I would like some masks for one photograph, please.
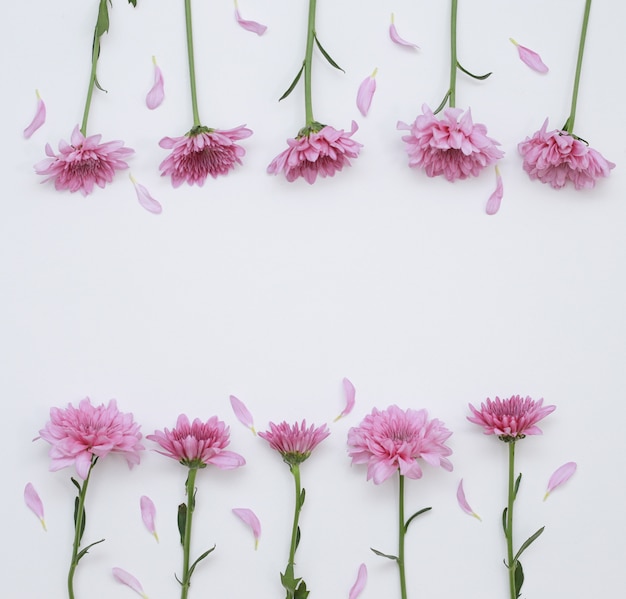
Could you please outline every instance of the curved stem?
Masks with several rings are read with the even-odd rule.
[[[190,576],[189,572],[191,536],[192,526],[192,519],[195,506],[195,481],[197,473],[197,468],[189,468],[188,478],[186,482],[187,504],[183,550],[183,567],[181,599],[187,599],[190,583]]]
[[[305,116],[306,122],[306,126],[312,125],[315,121],[313,114],[312,103],[312,78],[311,74],[313,49],[315,40],[315,28],[316,0],[309,0],[309,6],[307,32],[307,38],[304,63]]]
[[[298,465],[294,465],[290,468],[294,478],[295,488],[295,505],[289,554],[288,567],[294,568],[293,567],[295,563],[295,555],[297,547],[299,518],[301,507],[301,482],[299,466]]]
[[[405,484],[404,475],[399,474],[399,498],[398,521],[398,527],[399,531],[398,540],[398,552],[397,561],[399,569],[401,593],[401,599],[407,599],[404,552],[405,546],[405,538],[406,528],[404,512],[404,482]]]
[[[456,97],[456,81],[458,64],[457,51],[457,22],[458,0],[452,0],[451,7],[451,13],[450,46],[451,50],[450,65],[449,96],[449,107],[455,107]]]
[[[513,540],[513,508],[515,497],[515,474],[514,469],[515,447],[515,440],[508,443],[509,452],[508,463],[508,497],[506,527],[507,555],[507,561],[509,572],[510,599],[517,599],[515,580],[515,574],[516,564],[514,563]]]
[[[188,62],[190,79],[191,97],[194,127],[202,126],[201,125],[198,108],[196,83],[194,54],[193,43],[192,20],[191,9],[191,0],[185,0],[185,14]]]

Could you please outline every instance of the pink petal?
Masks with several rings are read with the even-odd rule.
[[[532,69],[540,73],[547,73],[549,69],[542,60],[539,54],[530,49],[519,44],[512,38],[509,40],[517,47],[519,56],[522,61],[523,62]]]
[[[408,47],[419,49],[419,46],[413,43],[407,41],[400,37],[395,26],[394,20],[395,20],[394,14],[392,12],[391,17],[391,22],[389,30],[389,34],[392,41],[397,44]]]
[[[140,499],[140,506],[142,519],[145,525],[148,530],[155,538],[158,543],[158,535],[156,531],[155,524],[156,509],[154,504],[150,498],[144,495]]]
[[[251,528],[254,536],[255,542],[255,551],[258,547],[258,543],[261,533],[261,526],[260,522],[258,518],[253,511],[247,508],[233,508],[232,512]]]
[[[161,69],[157,66],[155,57],[153,55],[152,59],[154,66],[154,83],[146,97],[146,104],[148,108],[152,110],[160,106],[164,99],[164,82]]]
[[[134,185],[138,200],[141,206],[148,211],[154,214],[160,214],[162,211],[162,207],[160,203],[152,197],[147,189],[136,181],[132,175],[129,176]]]
[[[480,520],[481,519],[472,509],[469,505],[466,499],[463,487],[463,479],[461,479],[457,489],[457,500],[461,509],[470,515]]]
[[[266,26],[254,21],[248,20],[243,19],[240,14],[238,8],[237,0],[235,0],[235,18],[238,24],[244,29],[251,32],[255,33],[260,36],[267,30]]]
[[[497,213],[500,207],[503,196],[503,183],[501,175],[498,167],[496,164],[495,168],[496,176],[496,188],[488,200],[486,207],[486,213],[489,215],[493,215]]]
[[[40,96],[38,91],[36,90],[37,99],[38,99],[35,116],[31,122],[28,126],[24,131],[23,134],[26,139],[30,138],[45,122],[46,116],[46,108],[44,103]]]
[[[248,428],[256,435],[256,431],[253,424],[253,418],[251,414],[243,402],[236,397],[231,394],[230,399],[231,405],[236,417],[242,424]]]
[[[376,90],[376,82],[375,78],[378,69],[375,69],[372,74],[361,83],[358,90],[356,103],[359,110],[363,116],[366,116],[369,111],[374,94]]]
[[[361,592],[364,588],[367,581],[367,570],[366,566],[363,562],[359,567],[357,578],[349,593],[349,599],[356,599]]]
[[[355,389],[352,383],[345,377],[343,380],[343,385],[346,398],[346,405],[344,410],[333,420],[336,421],[350,413],[354,407],[355,403]]]
[[[28,508],[32,510],[39,519],[44,529],[47,530],[44,519],[44,511],[43,504],[38,494],[32,484],[28,483],[25,487],[24,492],[24,499],[26,504]]]
[[[575,472],[577,468],[577,464],[574,462],[568,462],[558,468],[552,475],[549,480],[547,489],[544,499],[544,502],[552,491],[567,481]]]
[[[117,567],[113,567],[112,571],[114,578],[119,582],[128,586],[129,587],[145,599],[147,599],[147,596],[138,580],[134,576],[122,569]]]

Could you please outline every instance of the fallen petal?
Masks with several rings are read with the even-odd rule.
[[[232,512],[251,528],[254,536],[255,542],[255,550],[258,548],[258,544],[261,533],[261,525],[259,520],[255,513],[251,510],[247,508],[233,508]]]
[[[378,69],[375,69],[372,74],[361,83],[358,90],[356,103],[359,110],[363,116],[367,116],[369,111],[374,94],[376,90],[376,81],[375,79]]]
[[[517,47],[519,56],[522,61],[523,62],[532,69],[540,73],[547,73],[549,69],[542,60],[539,54],[530,49],[519,44],[512,38],[509,40]]]
[[[496,188],[488,200],[486,207],[486,213],[489,215],[493,215],[497,213],[500,207],[503,196],[503,183],[501,175],[498,167],[496,164],[495,168],[496,176]]]
[[[400,37],[395,26],[394,20],[395,22],[394,12],[391,15],[391,22],[389,30],[389,34],[392,41],[397,44],[408,47],[419,49],[419,46],[411,42],[407,41]]]
[[[469,505],[466,499],[463,487],[463,479],[461,479],[457,489],[457,500],[461,509],[470,515],[476,518],[481,522],[481,519],[472,509]]]
[[[367,570],[366,566],[363,562],[359,567],[357,578],[349,593],[349,599],[356,599],[361,592],[364,588],[367,581]]]
[[[153,110],[159,106],[160,106],[164,99],[164,82],[161,69],[157,65],[155,57],[153,55],[152,59],[154,67],[154,83],[146,97],[146,104],[149,109]]]
[[[343,380],[343,385],[346,398],[346,405],[344,409],[333,421],[337,421],[341,418],[347,415],[351,412],[354,407],[355,403],[355,389],[352,383],[345,377]]]
[[[141,206],[148,211],[154,214],[160,214],[162,211],[162,207],[160,203],[152,197],[147,189],[136,181],[132,175],[129,176],[134,185],[138,200]]]
[[[147,596],[138,580],[134,576],[122,569],[117,567],[113,567],[112,572],[115,579],[119,582],[128,586],[129,587],[145,599],[147,599]]]
[[[236,397],[231,394],[230,399],[231,405],[236,417],[242,424],[248,428],[256,435],[256,431],[253,424],[253,418],[250,412],[247,408],[243,402]]]
[[[260,36],[267,30],[266,26],[254,21],[246,20],[242,18],[239,12],[237,0],[235,0],[235,18],[238,24],[244,29],[251,32],[255,33]]]
[[[29,483],[25,486],[24,493],[24,499],[26,504],[28,508],[32,510],[39,519],[42,525],[44,530],[47,530],[44,519],[44,510],[42,501],[31,483]]]
[[[142,519],[145,525],[148,530],[155,538],[158,543],[158,535],[156,531],[155,524],[156,509],[154,504],[150,498],[144,495],[140,499],[140,506]]]
[[[577,464],[574,462],[568,462],[558,468],[552,475],[549,480],[547,489],[544,499],[544,502],[552,491],[567,481],[575,472],[577,468]]]
[[[46,116],[46,108],[44,103],[40,96],[38,90],[36,90],[37,100],[37,104],[36,111],[35,115],[33,119],[26,129],[24,130],[23,134],[26,139],[30,138],[45,122]]]

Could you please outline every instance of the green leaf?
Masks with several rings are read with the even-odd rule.
[[[335,68],[345,73],[344,69],[341,68],[330,56],[322,46],[318,39],[316,34],[315,33],[314,38],[314,39],[318,48],[326,60]]]
[[[100,0],[98,15],[97,21],[95,29],[95,37],[100,38],[104,33],[108,32],[109,26],[109,18],[107,0]]]
[[[101,540],[94,542],[87,546],[83,549],[77,554],[76,561],[75,563],[78,564],[78,563],[82,557],[87,554],[89,549],[95,545],[96,545],[105,541],[105,539],[101,539]]]
[[[515,561],[514,581],[516,597],[519,598],[521,594],[521,588],[523,584],[524,580],[524,575],[522,566],[520,561]]]
[[[507,516],[508,508],[505,507],[503,511],[502,518],[502,522],[503,530],[506,538],[507,534]]]
[[[177,521],[179,533],[180,535],[181,545],[184,545],[185,533],[186,524],[187,516],[187,507],[185,503],[181,503],[178,507]]]
[[[445,95],[443,99],[439,105],[433,112],[434,114],[438,114],[445,106],[449,98],[451,93],[449,89]]]
[[[302,580],[295,591],[294,595],[294,599],[306,599],[309,594],[310,591],[307,590],[306,583]]]
[[[398,557],[396,556],[383,553],[373,548],[370,548],[372,552],[381,557],[383,557],[397,562],[398,561]]]
[[[305,494],[306,496],[305,490],[306,489],[302,488],[299,500],[299,509],[301,509],[303,507],[305,499]]]
[[[297,549],[299,545],[301,537],[301,531],[299,526],[298,526],[296,531],[296,535],[295,548]]]
[[[522,474],[520,473],[515,482],[514,486],[513,499],[515,500],[517,496],[521,481],[522,477]]]
[[[544,532],[545,526],[539,529],[521,545],[521,546],[514,558],[516,562],[523,552]]]
[[[206,551],[197,558],[190,567],[188,573],[187,582],[189,582],[194,571],[199,562],[207,557],[216,547],[216,545],[215,544],[212,548]]]
[[[137,0],[128,0],[130,5],[131,4],[134,8],[135,6],[136,8]]]
[[[81,486],[72,476],[71,478],[71,482],[75,485],[78,490],[79,494],[82,491]]]
[[[296,76],[289,87],[279,99],[279,102],[288,97],[295,88],[304,70],[305,66],[304,61],[301,67]]]
[[[94,84],[99,90],[105,92],[103,93],[108,93],[108,91],[101,86],[96,76],[94,80]]]
[[[415,513],[406,521],[405,526],[405,533],[408,529],[409,525],[415,518],[424,513],[432,509],[431,507],[427,507],[420,510]]]
[[[84,506],[83,507],[82,512],[81,525],[79,533],[79,545],[82,538],[85,530],[86,522],[86,512]],[[78,510],[80,501],[78,496],[77,498],[76,496],[74,504],[74,525],[76,530],[78,519]]]
[[[492,72],[482,75],[476,75],[472,73],[466,69],[457,61],[457,67],[464,73],[475,79],[480,80],[484,80],[488,78],[488,77],[492,75]]]
[[[293,565],[288,565],[286,569],[284,575],[282,572],[280,575],[281,579],[281,583],[287,592],[287,597],[294,597],[296,590],[298,585],[302,579],[294,577]]]

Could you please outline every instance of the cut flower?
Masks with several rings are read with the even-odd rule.
[[[291,425],[284,421],[276,425],[270,421],[270,430],[263,432],[259,432],[258,435],[269,443],[271,448],[279,452],[286,463],[292,466],[300,464],[310,457],[312,452],[323,440],[329,436],[330,432],[325,424],[319,427],[312,425],[308,428],[304,419],[300,424],[296,423]]]

